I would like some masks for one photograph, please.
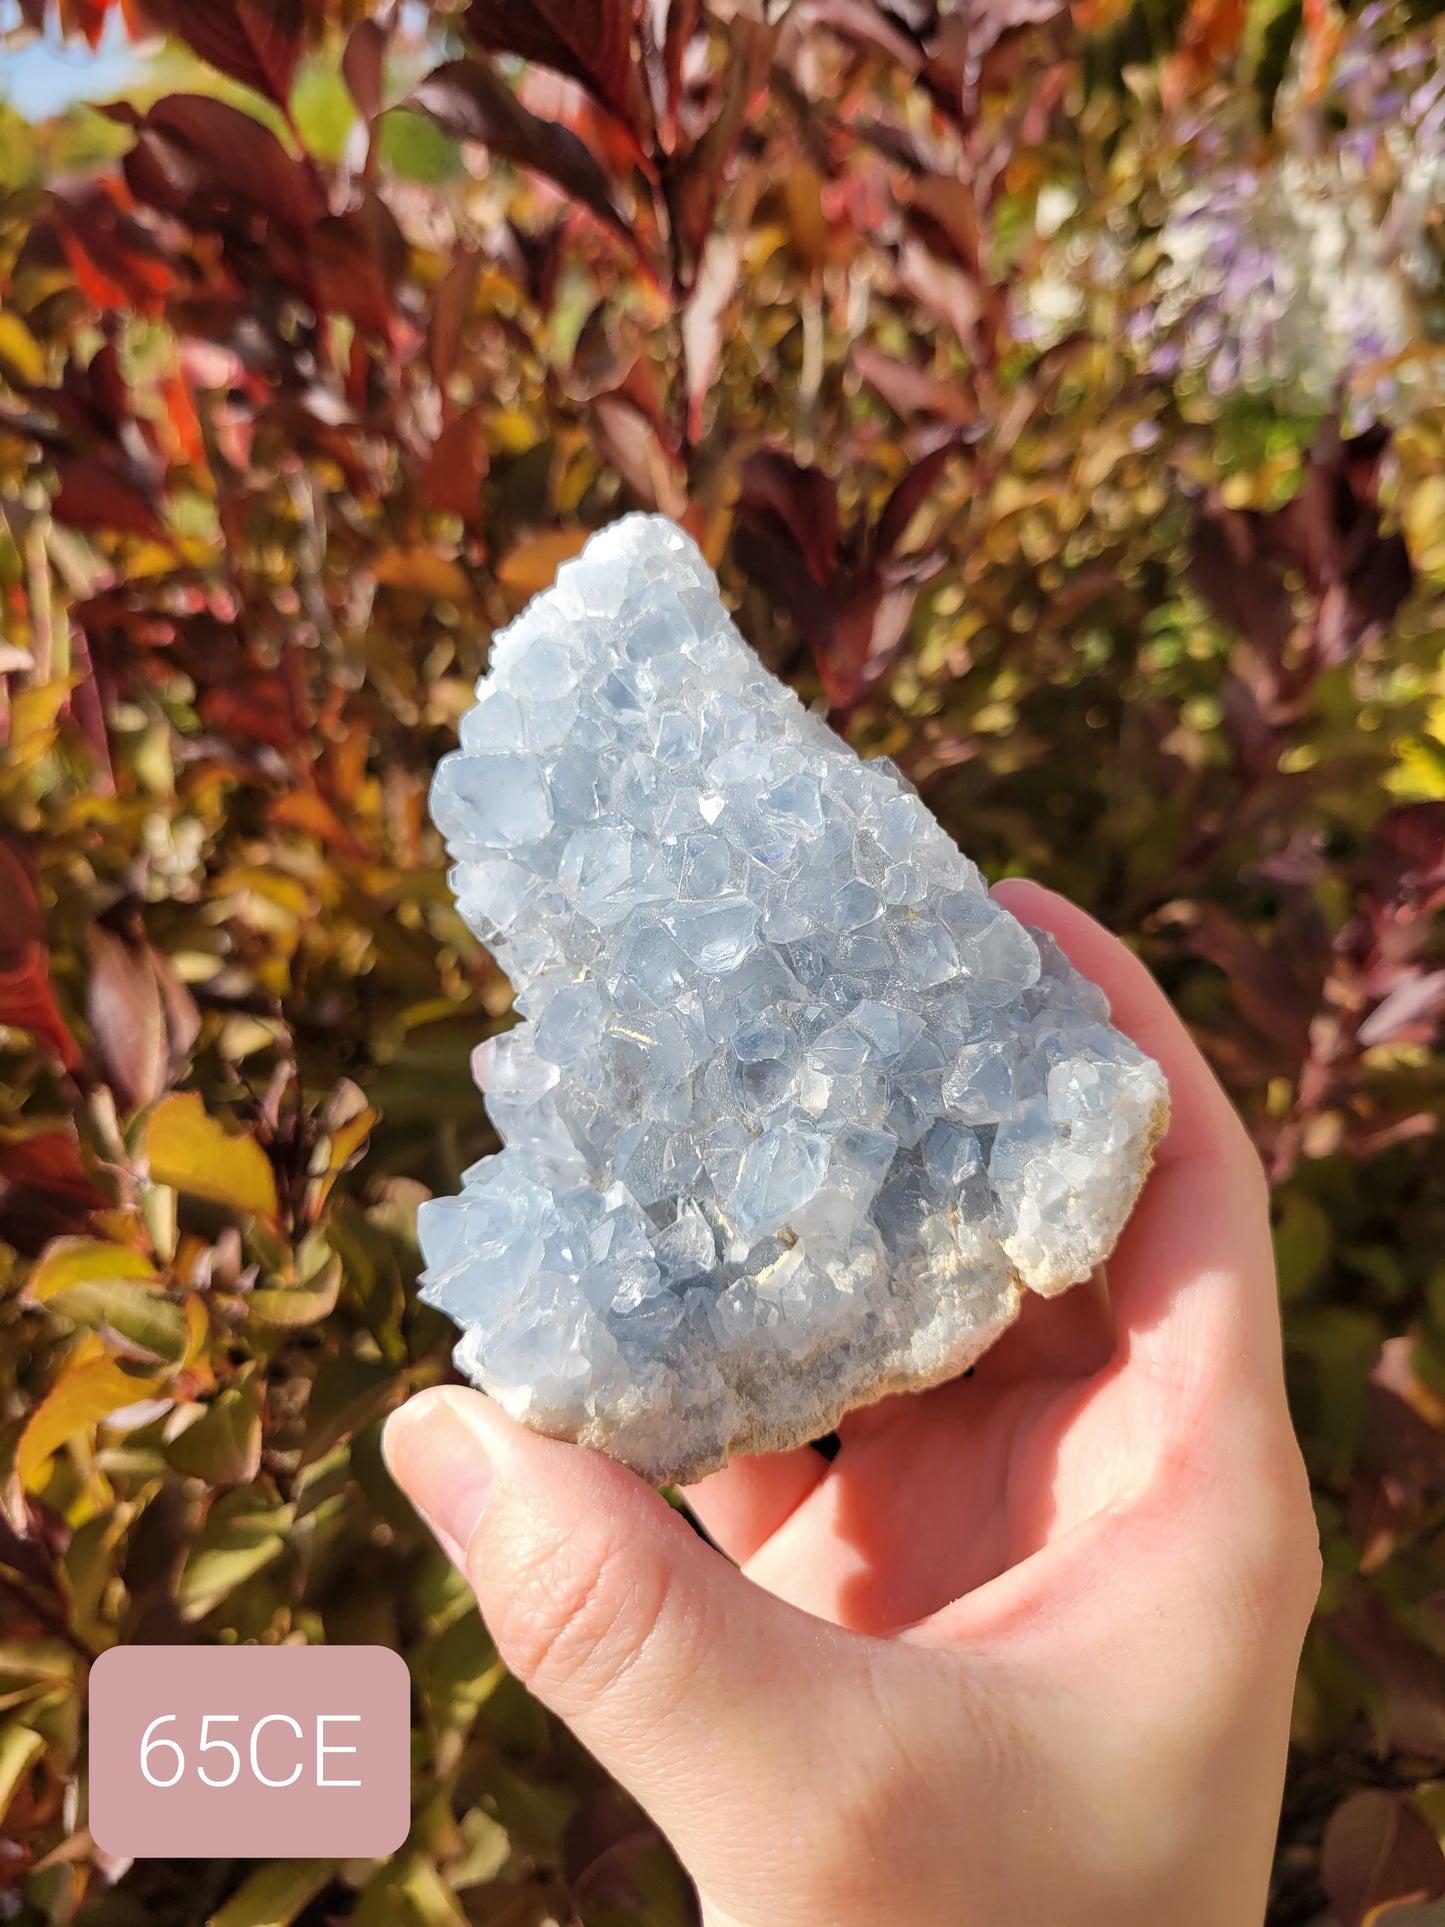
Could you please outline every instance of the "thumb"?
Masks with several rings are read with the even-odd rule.
[[[594,1756],[652,1814],[700,1884],[728,1848],[757,1812],[786,1812],[803,1774],[847,1756],[844,1732],[856,1720],[870,1642],[810,1616],[758,1588],[709,1546],[644,1480],[604,1455],[529,1432],[479,1393],[449,1386],[417,1394],[388,1421],[383,1448],[390,1471],[475,1589],[483,1617],[507,1667],[573,1729]]]

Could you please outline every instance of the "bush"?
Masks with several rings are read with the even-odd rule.
[[[1445,1893],[1445,1563],[1445,1188],[1438,1154],[1445,971],[1432,918],[1445,899],[1445,513],[1436,210],[1445,171],[1439,29],[1383,7],[1348,21],[1325,6],[1006,0],[979,12],[922,0],[479,1],[367,9],[350,0],[121,1],[128,32],[169,31],[117,104],[36,127],[0,107],[0,731],[0,1321],[0,1917],[87,1922],[682,1922],[693,1905],[660,1840],[500,1668],[463,1590],[380,1466],[381,1420],[408,1391],[449,1376],[450,1326],[415,1302],[414,1207],[492,1145],[466,1058],[508,1010],[508,988],[454,914],[424,796],[497,626],[600,524],[630,505],[664,509],[698,536],[759,651],[865,753],[891,754],[989,873],[1029,872],[1082,902],[1139,946],[1246,1114],[1272,1174],[1292,1399],[1318,1494],[1328,1575],[1302,1673],[1272,1921],[1361,1920],[1395,1898]],[[380,1640],[405,1652],[416,1682],[415,1823],[404,1851],[378,1863],[109,1863],[83,1830],[86,1665],[116,1640]],[[61,0],[60,30],[98,40],[112,0]]]

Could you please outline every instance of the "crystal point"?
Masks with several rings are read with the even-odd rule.
[[[504,1148],[466,1173],[462,1193],[422,1207],[423,1296],[463,1326],[457,1365],[524,1423],[607,1450],[655,1481],[696,1478],[736,1454],[788,1447],[828,1431],[849,1407],[959,1373],[1008,1327],[1027,1289],[1049,1295],[1085,1278],[1114,1246],[1168,1117],[1159,1068],[1107,1022],[1107,1005],[1050,940],[1009,916],[891,762],[861,760],[761,666],[735,629],[695,544],[664,517],[627,516],[599,534],[492,644],[491,667],[432,786],[431,813],[449,843],[459,911],[513,980],[521,1024],[478,1047],[473,1067]]]

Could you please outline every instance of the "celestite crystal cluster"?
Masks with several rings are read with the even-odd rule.
[[[759,663],[732,623],[693,541],[665,518],[632,515],[606,528],[493,643],[490,669],[433,784],[431,810],[450,847],[459,911],[512,979],[522,1023],[478,1048],[474,1069],[504,1149],[469,1169],[462,1194],[421,1207],[424,1296],[463,1327],[459,1369],[530,1426],[604,1448],[656,1482],[697,1477],[739,1453],[781,1448],[825,1433],[850,1406],[956,1374],[1003,1333],[1028,1288],[1048,1295],[1088,1276],[1122,1229],[1168,1115],[1159,1068],[1109,1025],[1107,1004],[1044,934],[1028,930],[989,898],[983,880],[889,762],[864,762]]]

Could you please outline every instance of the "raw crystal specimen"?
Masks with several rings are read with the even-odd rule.
[[[1122,1229],[1168,1115],[1162,1072],[1109,1024],[1107,1002],[1044,934],[1028,930],[991,900],[980,876],[888,761],[864,762],[761,665],[734,628],[695,544],[665,518],[630,515],[600,533],[493,643],[490,669],[432,786],[431,810],[457,862],[450,878],[463,916],[512,979],[522,1023],[478,1048],[474,1069],[504,1148],[467,1171],[462,1195],[422,1206],[423,1296],[463,1326],[457,1366],[528,1425],[605,1449],[656,1482],[697,1477],[737,1454],[785,1447],[825,1433],[850,1406],[957,1374],[1014,1319],[1025,1287],[1048,1295],[1088,1276]]]

